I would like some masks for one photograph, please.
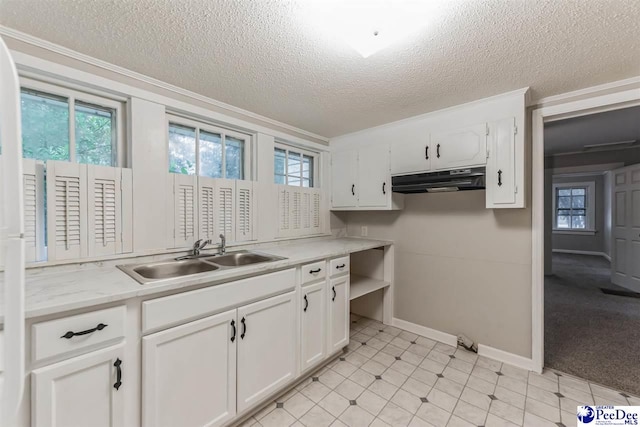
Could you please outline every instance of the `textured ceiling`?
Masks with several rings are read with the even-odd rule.
[[[571,153],[583,151],[585,145],[602,144],[635,140],[640,147],[640,107],[634,107],[551,122],[546,124],[544,133],[545,149],[545,154],[550,155],[562,153]]]
[[[330,137],[527,86],[531,86],[534,99],[625,78],[640,75],[639,0],[437,0],[438,5],[425,29],[410,40],[401,42],[365,59],[334,35],[325,33],[305,19],[304,1],[266,0],[0,0],[0,24],[265,116]]]

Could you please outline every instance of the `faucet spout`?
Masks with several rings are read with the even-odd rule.
[[[219,237],[220,237],[221,241],[219,249],[219,254],[222,255],[226,253],[226,239],[225,235],[221,233]]]

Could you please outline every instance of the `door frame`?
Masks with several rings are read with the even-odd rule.
[[[640,105],[640,77],[639,77],[541,100],[538,106],[533,108],[531,125],[532,133],[532,170],[531,174],[532,208],[532,370],[541,373],[544,366],[544,212],[544,123],[547,122]]]

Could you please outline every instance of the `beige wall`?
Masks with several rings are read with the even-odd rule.
[[[397,212],[354,212],[338,214],[347,222],[348,235],[359,236],[362,224],[368,226],[368,237],[394,240],[396,245],[395,317],[434,329],[456,335],[463,333],[479,343],[530,358],[531,351],[531,209],[513,209],[497,210],[485,209],[485,191],[407,195],[405,209]]]

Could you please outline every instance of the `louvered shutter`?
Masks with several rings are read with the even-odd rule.
[[[122,253],[122,210],[121,169],[116,167],[109,167],[93,165],[87,165],[87,197],[88,219],[88,253],[89,257],[113,254]]]
[[[192,246],[197,239],[198,228],[197,207],[197,178],[192,175],[173,174],[173,180],[174,216],[174,247],[179,248]]]
[[[121,253],[129,253],[133,252],[133,184],[132,169],[128,168],[120,168],[121,174],[121,212],[122,216],[121,223],[121,230],[122,242]]]
[[[290,208],[291,232],[293,236],[298,236],[302,235],[302,193],[300,189],[295,189],[291,191],[291,204]]]
[[[235,180],[219,179],[215,179],[215,183],[216,221],[216,235],[223,234],[228,242],[232,242],[236,241],[234,220],[235,216]]]
[[[23,186],[25,249],[25,261],[30,262],[45,260],[46,256],[45,252],[44,201],[44,163],[31,159],[23,159]]]
[[[47,161],[47,208],[48,214],[47,223],[48,257],[49,261],[87,257],[87,213],[86,166],[74,163],[55,161]]]
[[[287,237],[291,235],[291,212],[290,208],[291,204],[291,187],[284,185],[278,185],[278,237]]]
[[[322,220],[321,222],[322,214],[321,210],[322,204],[322,194],[320,190],[315,189],[311,189],[311,211],[310,216],[311,220],[310,233],[313,234],[318,234],[322,232]]]
[[[255,188],[252,181],[239,180],[235,182],[236,186],[236,241],[247,241],[254,240],[253,236],[255,225]]]
[[[209,239],[213,242],[217,242],[218,238],[216,234],[216,214],[215,191],[215,180],[207,177],[198,177],[199,216],[199,239]]]

